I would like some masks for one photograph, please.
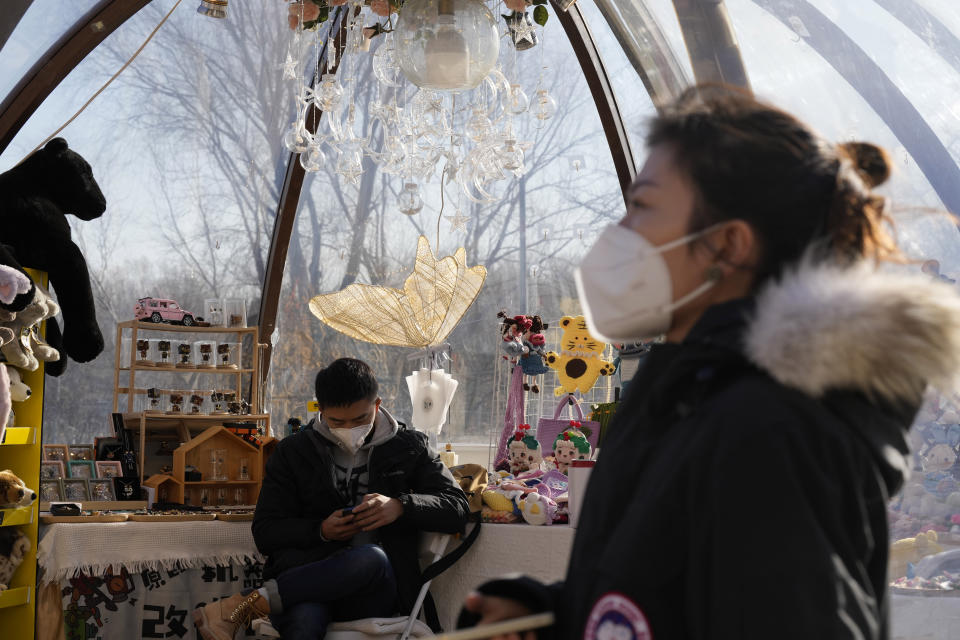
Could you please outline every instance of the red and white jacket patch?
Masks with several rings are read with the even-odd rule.
[[[616,592],[612,592],[603,596],[597,601],[592,609],[588,619],[584,636],[585,640],[652,640],[652,635],[646,617],[638,606],[624,595]]]

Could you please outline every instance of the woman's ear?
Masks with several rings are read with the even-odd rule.
[[[748,223],[742,220],[736,219],[727,222],[709,241],[715,250],[715,258],[720,268],[727,274],[735,270],[752,269],[756,266],[758,260],[759,252],[756,233]]]

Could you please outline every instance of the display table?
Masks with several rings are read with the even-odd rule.
[[[247,587],[259,587],[262,583],[262,558],[256,551],[249,522],[134,522],[91,524],[54,524],[41,528],[38,560],[41,585],[38,591],[37,640],[127,640],[154,638],[197,638],[191,616],[193,609]]]

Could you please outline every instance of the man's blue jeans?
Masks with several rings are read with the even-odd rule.
[[[276,578],[276,589],[267,584],[271,609],[280,612],[271,616],[271,621],[281,634],[283,640],[322,640],[330,623],[373,617],[388,617],[394,614],[397,591],[394,573],[385,552],[378,545],[364,545],[349,549],[323,560],[287,570]],[[279,596],[279,602],[275,603],[274,596]]]

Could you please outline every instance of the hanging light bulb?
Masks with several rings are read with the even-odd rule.
[[[492,12],[479,0],[408,0],[404,5],[396,29],[398,62],[403,75],[417,87],[439,90],[471,90],[481,83],[496,63],[499,52],[499,36]]]
[[[522,169],[524,157],[522,149],[517,147],[517,141],[514,139],[505,139],[503,148],[500,153],[501,166],[505,169],[515,172]]]
[[[544,121],[553,117],[556,113],[558,107],[554,98],[550,95],[546,89],[539,89],[536,93],[536,108],[534,114],[537,119]]]
[[[326,161],[326,157],[319,144],[311,144],[306,151],[300,154],[299,159],[301,165],[306,172],[315,172],[319,170]]]
[[[283,142],[285,146],[290,152],[297,153],[303,153],[307,148],[309,144],[309,135],[300,122],[292,122],[284,135]]]
[[[227,11],[228,0],[201,0],[197,13],[213,18],[218,18],[222,19],[227,17]]]
[[[423,201],[419,192],[419,188],[417,183],[404,183],[404,189],[400,194],[398,200],[398,205],[401,213],[410,216],[417,214],[423,207]]]
[[[529,106],[529,99],[519,84],[510,84],[510,94],[507,96],[505,108],[509,113],[516,115],[525,112]]]

